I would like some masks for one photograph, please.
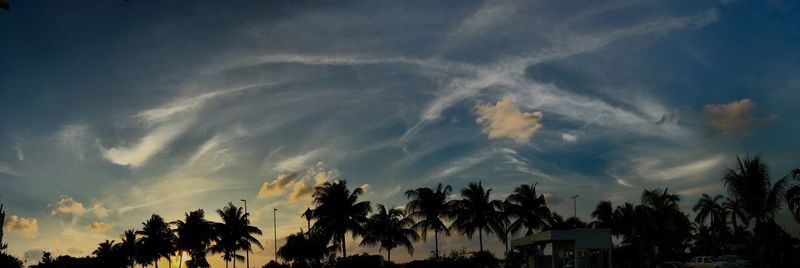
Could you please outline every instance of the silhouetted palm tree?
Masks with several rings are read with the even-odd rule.
[[[706,219],[710,218],[710,226],[716,226],[719,220],[724,218],[722,207],[719,203],[723,198],[720,194],[712,198],[707,193],[703,193],[701,197],[698,201],[693,208],[693,211],[697,213],[694,221],[703,226],[706,220]]]
[[[105,240],[104,242],[100,243],[96,249],[92,252],[96,257],[97,262],[102,266],[107,267],[119,267],[126,262],[121,253],[119,244],[115,244],[113,240]]]
[[[317,207],[313,210],[313,217],[316,221],[312,228],[326,236],[329,240],[333,239],[334,243],[341,246],[342,252],[342,257],[346,257],[346,233],[351,232],[354,237],[363,235],[363,225],[366,221],[367,214],[372,211],[369,201],[358,201],[359,196],[363,194],[363,188],[356,188],[351,192],[347,187],[346,181],[341,181],[327,182],[320,186],[316,187],[312,196]]]
[[[419,232],[425,241],[429,230],[434,231],[435,245],[435,258],[439,258],[438,236],[440,232],[449,236],[449,230],[443,221],[443,218],[450,214],[450,205],[448,199],[452,189],[449,185],[444,187],[440,182],[435,190],[426,187],[418,188],[414,190],[409,190],[405,193],[406,197],[410,200],[406,207],[409,216],[418,222],[412,227]]]
[[[191,268],[198,267],[208,267],[209,265],[206,259],[206,253],[211,244],[216,238],[213,222],[205,220],[202,208],[185,214],[185,219],[173,222],[176,227],[175,232],[177,235],[176,248],[179,252],[187,252],[191,258],[187,263],[187,267]],[[181,254],[181,260],[179,263],[179,268],[182,264],[183,260],[183,254]]]
[[[734,169],[728,169],[722,179],[732,197],[742,202],[742,206],[745,212],[756,220],[757,224],[763,223],[772,218],[779,208],[783,197],[785,188],[788,184],[789,176],[786,176],[772,184],[771,179],[770,170],[766,164],[762,162],[760,156],[749,157],[742,159],[737,156],[737,167]]]
[[[500,219],[497,226],[493,226],[493,232],[504,245],[504,252],[507,256],[509,252],[509,247],[510,235],[515,232],[512,225],[515,215],[511,213],[513,205],[507,200],[502,202],[499,208],[497,208],[500,215]]]
[[[308,231],[310,232],[301,232],[289,235],[287,238],[286,244],[279,248],[277,253],[282,259],[287,260],[293,263],[293,267],[319,267],[320,261],[326,256],[335,252],[336,246],[328,247],[328,241],[321,235],[317,233]]]
[[[155,267],[158,267],[158,261],[162,256],[169,260],[171,255],[174,251],[174,242],[175,238],[173,233],[169,228],[167,224],[162,217],[156,214],[153,214],[150,219],[144,222],[142,230],[137,231],[137,235],[141,236],[140,241],[140,250],[142,265],[148,265],[155,262]]]
[[[614,212],[614,223],[612,226],[612,234],[617,235],[623,235],[623,243],[630,243],[632,242],[634,227],[639,217],[636,214],[636,209],[634,205],[627,202],[622,205],[617,207]]]
[[[228,262],[233,261],[233,267],[236,268],[236,260],[243,261],[245,257],[237,254],[236,251],[243,250],[251,252],[253,244],[263,249],[263,245],[252,235],[262,235],[261,229],[250,225],[249,217],[249,213],[244,213],[243,208],[236,206],[229,202],[227,206],[222,209],[217,210],[218,215],[222,218],[222,223],[214,223],[214,228],[217,234],[216,244],[210,248],[213,253],[222,253],[227,267]]]
[[[480,251],[483,251],[483,244],[482,233],[485,231],[490,234],[493,230],[500,229],[502,214],[496,209],[502,206],[502,202],[498,200],[492,200],[490,196],[492,189],[483,189],[481,182],[476,183],[470,183],[466,188],[462,189],[461,194],[462,199],[454,202],[452,212],[455,218],[450,228],[454,228],[471,239],[474,233],[478,231]]]
[[[515,188],[513,193],[507,197],[507,201],[511,204],[508,208],[508,213],[512,214],[514,219],[511,224],[511,229],[514,233],[523,227],[526,228],[526,235],[532,234],[535,230],[539,230],[546,227],[551,217],[551,212],[546,203],[544,195],[537,195],[536,190],[536,184],[531,185],[522,185]]]
[[[124,232],[121,237],[120,250],[122,255],[125,256],[127,265],[131,267],[135,265],[135,259],[137,252],[137,239],[135,230],[130,229],[125,231]]]
[[[387,261],[391,261],[391,250],[397,247],[405,247],[409,254],[413,254],[413,243],[419,239],[419,235],[411,228],[415,223],[413,219],[407,216],[402,208],[394,208],[387,210],[384,206],[379,204],[377,207],[378,212],[370,216],[365,226],[366,231],[361,243],[362,246],[370,246],[379,245],[381,249],[386,249],[387,253]]]
[[[656,255],[656,260],[667,259],[683,251],[685,246],[688,246],[691,238],[691,224],[687,215],[682,212],[679,207],[680,197],[675,194],[670,194],[667,189],[662,190],[657,189],[643,191],[641,198],[642,204],[636,213],[638,219],[636,224],[634,225],[635,235],[639,235],[645,240],[644,243],[652,246],[653,254]]]
[[[611,202],[607,201],[600,201],[597,205],[593,212],[591,213],[591,217],[597,219],[589,224],[593,228],[611,228],[614,224],[614,210]]]
[[[785,196],[788,206],[794,217],[795,221],[800,222],[800,184],[796,184],[788,189]],[[800,182],[800,169],[795,169],[788,175],[796,180],[796,181]]]
[[[726,198],[726,200],[722,204],[722,208],[725,214],[726,218],[730,217],[730,221],[732,226],[732,229],[736,230],[739,226],[738,225],[738,221],[741,220],[745,227],[749,225],[749,217],[744,211],[739,200],[730,198]]]

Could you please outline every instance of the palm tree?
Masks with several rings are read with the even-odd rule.
[[[127,265],[131,267],[135,266],[135,259],[137,252],[137,239],[135,230],[130,229],[125,231],[124,232],[121,238],[120,249],[121,253],[125,256]]]
[[[426,240],[427,235],[430,230],[434,231],[435,245],[435,258],[439,258],[438,236],[440,232],[445,235],[449,235],[449,230],[442,220],[445,217],[450,214],[450,203],[447,201],[452,190],[451,186],[443,186],[440,182],[435,190],[425,187],[418,188],[414,190],[408,190],[405,194],[410,201],[406,206],[409,216],[417,221],[413,228],[417,230],[422,235],[422,239]]]
[[[158,261],[161,257],[165,257],[169,260],[171,255],[174,250],[174,235],[162,217],[154,213],[149,220],[143,222],[143,229],[135,233],[141,237],[140,240],[142,260],[142,265],[148,265],[151,263],[155,263],[155,267],[158,268]]]
[[[723,199],[723,195],[718,195],[712,198],[707,193],[703,193],[701,197],[698,201],[693,208],[693,211],[697,213],[694,220],[702,226],[708,217],[711,220],[710,225],[712,226],[717,226],[717,220],[721,218],[724,219],[722,206],[718,203]]]
[[[613,224],[614,216],[614,210],[611,202],[607,201],[600,201],[597,205],[595,209],[591,214],[591,217],[597,219],[589,224],[594,228],[610,228],[615,225]]]
[[[500,207],[497,208],[500,215],[500,219],[497,226],[493,226],[493,231],[497,236],[499,240],[503,243],[505,248],[504,251],[505,255],[508,255],[509,249],[510,235],[516,231],[512,227],[512,221],[515,217],[513,213],[511,213],[513,205],[507,200],[501,203]]]
[[[179,252],[188,252],[192,259],[187,262],[187,267],[191,268],[196,267],[208,267],[209,265],[206,259],[206,253],[212,241],[216,240],[216,233],[212,222],[205,220],[202,208],[185,214],[185,220],[178,220],[172,223],[176,225],[175,233],[177,234],[176,247]],[[181,259],[179,263],[179,268],[181,267],[183,260],[183,254],[181,254]]]
[[[312,229],[315,229],[325,235],[329,240],[333,239],[334,243],[341,246],[342,252],[342,257],[346,257],[346,233],[351,232],[354,237],[363,235],[363,225],[366,221],[368,213],[372,211],[369,201],[358,201],[359,196],[363,194],[363,189],[359,187],[354,189],[352,192],[348,189],[346,181],[342,180],[341,181],[327,182],[320,186],[316,187],[312,197],[314,198],[313,202],[317,206],[313,211],[313,217],[316,221]]]
[[[681,211],[679,207],[680,198],[678,195],[669,193],[667,188],[663,190],[657,189],[644,190],[641,197],[642,204],[636,213],[639,218],[634,226],[635,229],[638,229],[637,234],[645,238],[645,243],[653,246],[653,251],[657,259],[669,258],[672,254],[677,254],[682,251],[681,247],[687,245],[690,238],[691,224],[688,219],[688,216]]]
[[[514,233],[523,227],[527,228],[526,235],[531,235],[535,230],[539,230],[546,227],[551,217],[551,212],[547,205],[543,194],[537,195],[536,190],[537,184],[527,185],[524,184],[515,188],[513,193],[508,196],[507,200],[510,204],[508,209],[508,213],[512,214],[515,219],[511,224],[511,229]]]
[[[328,242],[321,234],[308,231],[310,232],[301,232],[287,236],[286,244],[279,248],[277,253],[282,259],[287,260],[293,263],[295,267],[319,267],[320,261],[326,256],[336,251],[335,247],[327,247]]]
[[[796,184],[788,189],[786,192],[786,199],[788,206],[794,217],[795,221],[800,222],[800,184]],[[789,176],[794,178],[795,180],[800,181],[800,169],[794,169]]]
[[[744,211],[742,207],[741,202],[737,199],[733,199],[728,197],[722,204],[722,208],[725,214],[725,218],[730,217],[730,221],[733,228],[735,231],[738,227],[737,223],[740,219],[745,226],[749,225],[749,217]]]
[[[627,202],[622,205],[617,207],[614,212],[613,218],[612,233],[618,236],[622,234],[624,243],[631,243],[633,238],[634,226],[638,218],[636,214],[636,207],[632,204]]]
[[[124,263],[125,260],[121,258],[122,256],[119,251],[120,247],[119,244],[115,244],[113,240],[105,240],[104,242],[100,243],[96,249],[92,252],[96,257],[99,263],[103,266],[110,267],[119,266],[119,264]]]
[[[742,202],[742,207],[746,213],[755,219],[757,224],[765,223],[769,220],[774,218],[774,214],[778,211],[781,202],[784,195],[784,189],[790,180],[788,175],[780,179],[773,184],[771,180],[770,170],[766,164],[762,162],[760,156],[748,157],[742,159],[737,156],[737,167],[734,169],[727,169],[722,179],[732,197]]]
[[[244,213],[243,208],[236,206],[229,202],[227,206],[222,209],[217,210],[218,215],[222,218],[222,223],[214,223],[214,228],[217,234],[216,244],[210,248],[213,253],[222,253],[227,267],[228,262],[233,261],[233,267],[236,268],[236,260],[243,261],[245,257],[237,254],[236,251],[243,250],[252,252],[252,245],[254,244],[263,250],[263,245],[252,235],[262,235],[261,229],[250,225],[249,213]]]
[[[451,226],[471,239],[474,233],[478,231],[480,251],[483,252],[483,242],[482,235],[483,231],[490,233],[500,228],[502,216],[497,208],[502,206],[502,202],[498,200],[491,200],[490,195],[492,189],[484,189],[480,181],[479,183],[470,183],[466,188],[462,189],[461,194],[462,199],[454,202],[452,212],[455,218]]]
[[[400,246],[406,248],[409,254],[413,254],[413,242],[419,241],[419,235],[411,228],[415,223],[413,219],[407,216],[404,210],[400,208],[394,208],[387,210],[382,204],[377,205],[378,212],[370,216],[365,226],[366,232],[361,243],[362,246],[370,246],[379,245],[381,249],[386,249],[387,253],[387,261],[391,261],[391,250],[396,247]]]

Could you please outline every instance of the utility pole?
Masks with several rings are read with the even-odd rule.
[[[277,238],[276,219],[276,212],[278,211],[277,208],[274,208],[273,211],[273,220],[274,238],[274,251],[275,261],[277,264],[277,257],[278,259],[277,252]]]
[[[580,195],[575,195],[571,197],[573,199],[574,203],[574,215],[573,217],[577,219],[577,205],[576,201],[579,196]]]
[[[246,262],[247,268],[250,268],[249,261],[249,253],[250,249],[246,250]],[[247,200],[243,199],[240,200],[243,202],[244,202],[245,214],[247,214]],[[249,215],[248,216],[249,218]]]

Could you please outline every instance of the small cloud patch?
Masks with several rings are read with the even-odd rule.
[[[104,233],[110,230],[110,229],[114,226],[108,223],[98,221],[94,221],[89,224],[88,229],[93,232],[98,233]]]
[[[51,215],[58,215],[56,214],[67,215],[71,214],[74,215],[81,215],[85,212],[85,208],[83,204],[75,200],[71,197],[67,196],[63,196],[58,202],[48,205],[51,209]]]
[[[26,218],[15,215],[12,215],[7,218],[3,227],[5,229],[10,233],[18,233],[24,237],[29,238],[35,236],[38,231],[38,220],[35,218]]]
[[[522,112],[511,97],[506,97],[494,104],[479,105],[476,109],[477,118],[476,122],[481,125],[483,132],[487,134],[489,139],[510,138],[518,143],[526,143],[541,127],[542,112],[539,111],[533,112]]]
[[[755,104],[748,98],[726,104],[709,104],[705,106],[704,113],[710,128],[715,132],[724,135],[733,135],[741,137],[746,136],[756,123],[756,119],[753,118],[752,113],[755,108]]]

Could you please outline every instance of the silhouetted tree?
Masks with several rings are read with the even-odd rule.
[[[614,224],[614,210],[611,202],[607,201],[600,201],[597,205],[592,213],[591,212],[591,216],[597,220],[591,222],[590,225],[593,228],[611,228]]]
[[[341,246],[342,257],[346,257],[346,233],[350,231],[353,237],[363,235],[363,225],[366,221],[368,213],[372,211],[369,201],[358,201],[359,196],[363,194],[363,189],[359,187],[354,189],[352,192],[348,189],[346,181],[342,180],[341,181],[327,182],[320,186],[315,187],[315,191],[312,196],[316,207],[313,211],[313,217],[316,221],[312,229],[323,234],[329,239],[333,239],[334,243]]]
[[[741,201],[735,198],[728,197],[722,204],[722,208],[724,212],[726,219],[730,217],[730,222],[734,230],[738,228],[738,221],[742,222],[744,226],[749,226],[749,218],[743,209],[741,205]]]
[[[535,231],[546,227],[551,217],[551,212],[547,205],[543,194],[536,195],[536,184],[532,185],[522,185],[515,188],[513,193],[508,196],[507,200],[510,204],[507,209],[508,213],[512,214],[514,219],[511,224],[511,229],[514,233],[522,228],[526,228],[526,235],[531,235]]]
[[[213,241],[217,238],[213,222],[207,221],[204,217],[204,211],[201,209],[185,213],[185,219],[172,222],[176,227],[175,231],[177,235],[176,243],[176,247],[179,252],[183,251],[188,252],[191,258],[187,263],[187,267],[191,268],[200,267],[210,267],[206,259],[206,254]],[[179,268],[183,261],[181,253],[181,262],[179,262]]]
[[[154,262],[156,268],[158,267],[158,261],[162,256],[170,260],[171,255],[174,251],[174,244],[175,238],[173,233],[162,217],[156,214],[153,214],[150,219],[144,222],[142,230],[136,232],[140,237],[140,247],[141,263],[144,265],[148,265]]]
[[[120,250],[121,254],[123,255],[126,260],[126,264],[132,268],[135,264],[137,251],[138,253],[137,242],[136,231],[131,229],[124,231],[121,237]]]
[[[692,210],[697,213],[696,214],[694,221],[701,225],[704,225],[706,220],[710,218],[710,226],[715,226],[718,221],[723,218],[723,214],[722,207],[719,203],[723,198],[720,194],[712,198],[707,193],[703,193],[701,197],[698,201],[694,206]]]
[[[491,233],[495,230],[500,229],[502,218],[502,214],[496,209],[502,206],[502,202],[498,200],[492,200],[490,196],[492,189],[484,189],[481,182],[476,183],[471,183],[461,191],[462,200],[456,200],[453,204],[453,208],[452,212],[455,219],[450,228],[454,228],[471,239],[476,230],[479,238],[479,243],[480,251],[483,251],[483,232]]]
[[[779,208],[783,197],[785,188],[789,182],[789,176],[784,177],[773,184],[771,180],[770,170],[766,164],[762,162],[760,156],[749,157],[742,159],[737,156],[737,167],[734,169],[727,169],[725,174],[722,179],[732,197],[741,201],[745,212],[756,220],[757,224],[766,222],[768,219],[772,219]]]
[[[287,237],[286,244],[279,248],[277,253],[282,259],[290,261],[296,267],[320,267],[320,261],[326,256],[335,252],[336,250],[336,246],[328,247],[328,240],[325,239],[323,235],[309,231],[292,234]]]
[[[96,261],[99,266],[106,267],[121,267],[125,266],[127,260],[120,250],[120,244],[115,244],[113,240],[105,240],[104,242],[100,243],[96,249],[92,252],[96,257]]]
[[[370,216],[365,226],[365,233],[361,242],[361,246],[373,246],[377,245],[382,249],[386,249],[387,253],[387,261],[391,261],[391,250],[397,247],[405,247],[410,255],[414,252],[413,243],[419,239],[419,235],[411,228],[415,223],[413,219],[406,216],[405,211],[401,208],[392,208],[388,210],[380,203],[377,207],[377,213]]]
[[[800,223],[800,184],[795,184],[786,191],[786,201],[790,210],[793,215],[796,222]],[[793,178],[800,183],[800,169],[793,169],[789,176]]]
[[[413,228],[419,232],[425,241],[429,230],[434,231],[435,247],[434,255],[437,259],[440,257],[438,244],[439,232],[449,236],[449,228],[443,223],[443,218],[450,214],[451,207],[448,199],[452,189],[449,185],[444,187],[440,182],[435,190],[425,187],[409,190],[405,193],[406,197],[410,200],[406,207],[410,217],[417,221]]]
[[[254,244],[263,249],[261,243],[252,235],[262,235],[261,229],[250,225],[249,217],[249,213],[244,213],[243,208],[236,206],[229,202],[228,205],[222,209],[216,210],[223,222],[214,224],[218,238],[215,245],[211,247],[211,251],[217,253],[222,253],[227,266],[229,261],[233,261],[233,267],[236,268],[236,260],[243,261],[245,257],[237,254],[236,251],[243,250],[252,252],[252,245]]]

